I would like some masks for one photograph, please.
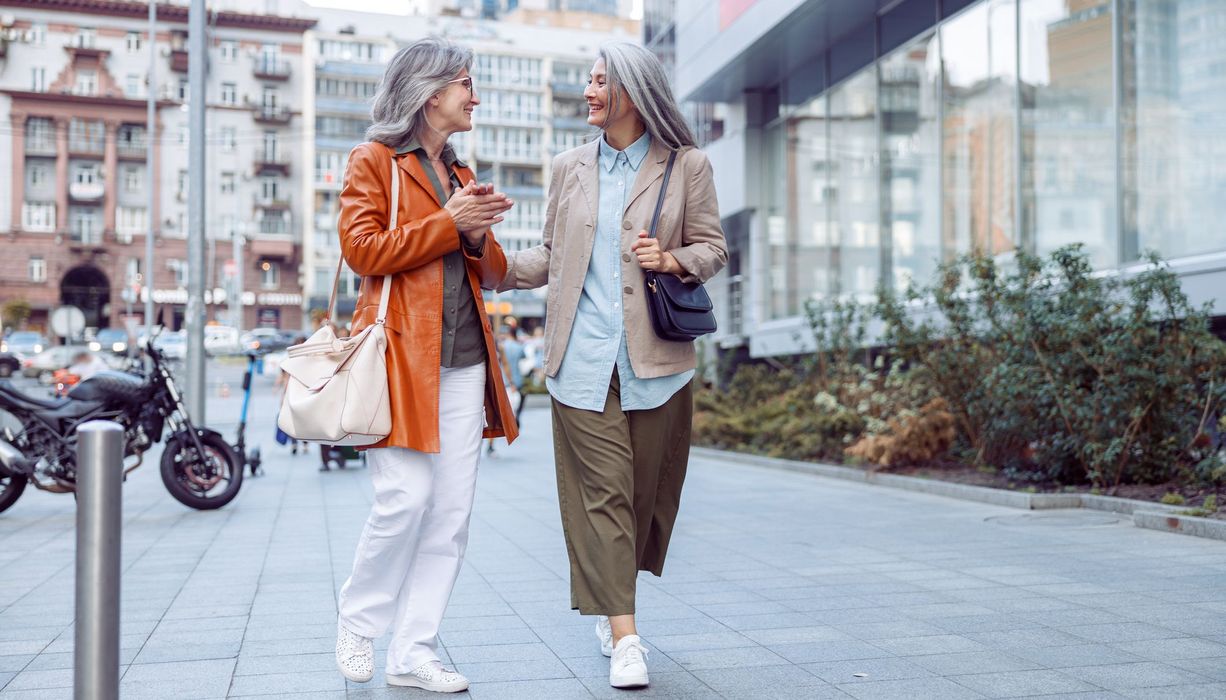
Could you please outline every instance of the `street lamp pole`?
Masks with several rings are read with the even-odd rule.
[[[199,425],[205,425],[205,359],[204,342],[206,266],[205,262],[206,234],[205,192],[206,132],[205,114],[206,100],[205,73],[207,67],[206,12],[205,0],[192,0],[189,12],[189,55],[188,62],[189,84],[189,204],[188,208],[189,230],[188,244],[189,286],[185,318],[188,336],[186,357],[188,409],[193,422]]]
[[[234,274],[232,279],[233,291],[230,301],[230,308],[231,322],[240,338],[243,331],[243,320],[244,271],[243,248],[246,240],[242,229],[245,229],[245,224],[240,224],[240,229],[234,231],[233,237],[232,256],[234,263]]]
[[[146,189],[147,193],[145,259],[143,282],[146,290],[144,304],[145,338],[151,340],[154,312],[153,287],[154,278],[155,234],[157,229],[155,192],[156,186],[154,175],[155,168],[156,106],[157,79],[156,74],[156,10],[157,4],[156,0],[150,0],[148,10],[148,27],[149,65],[147,82],[146,119]]]

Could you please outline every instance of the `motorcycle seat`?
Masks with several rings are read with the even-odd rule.
[[[12,401],[35,408],[50,410],[55,410],[60,408],[71,401],[67,398],[59,398],[43,399],[30,396],[22,392],[12,385],[11,381],[0,379],[0,394],[8,398]]]

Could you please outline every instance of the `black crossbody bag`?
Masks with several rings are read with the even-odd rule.
[[[702,284],[698,282],[685,282],[673,274],[658,274],[654,271],[644,270],[649,312],[655,333],[663,340],[688,342],[715,331],[717,327],[711,299]],[[665,195],[677,154],[674,150],[669,157],[659,195],[648,235],[655,237]]]

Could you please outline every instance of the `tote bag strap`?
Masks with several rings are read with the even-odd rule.
[[[391,160],[391,196],[389,214],[389,229],[397,228],[398,215],[399,183],[398,167],[393,153]],[[375,322],[381,324],[385,321],[392,282],[392,275],[384,275],[379,305]],[[334,317],[336,300],[339,286],[339,279],[343,263],[343,255],[339,258],[331,292],[325,322],[331,324]]]

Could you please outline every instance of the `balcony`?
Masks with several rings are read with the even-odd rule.
[[[279,125],[285,125],[289,123],[293,115],[288,108],[276,106],[260,106],[255,108],[253,117],[257,123]]]
[[[146,145],[142,140],[133,140],[127,141],[119,140],[117,147],[118,158],[132,160],[144,160],[147,152]]]
[[[248,257],[260,259],[272,259],[291,260],[295,258],[295,243],[292,235],[288,233],[272,232],[266,233],[262,231],[248,241]]]
[[[566,97],[582,99],[584,91],[586,86],[582,83],[573,83],[557,80],[553,80],[550,84],[554,97]]]
[[[173,72],[184,73],[188,72],[188,58],[189,54],[186,48],[172,48],[169,53],[169,61],[170,67]]]
[[[69,195],[71,199],[80,202],[95,202],[101,200],[105,193],[105,188],[104,184],[100,182],[88,183],[80,183],[74,182],[69,184]]]
[[[253,73],[256,78],[263,80],[273,80],[284,81],[289,79],[291,75],[291,65],[289,61],[281,59],[264,56],[257,56],[254,61]]]
[[[284,176],[288,176],[290,172],[290,161],[286,157],[275,154],[257,153],[255,160],[255,170],[257,175],[278,173]]]
[[[55,157],[57,154],[57,149],[55,141],[50,138],[37,138],[25,140],[24,151],[27,156],[44,156]]]
[[[254,207],[261,210],[281,212],[288,216],[288,211],[291,205],[290,201],[280,194],[276,194],[272,196],[256,195],[253,202]],[[283,231],[273,230],[267,232],[269,233],[284,233],[288,232],[288,228]]]
[[[72,155],[95,156],[100,157],[104,155],[105,151],[105,141],[100,139],[72,138],[70,135],[68,147],[69,153]]]

